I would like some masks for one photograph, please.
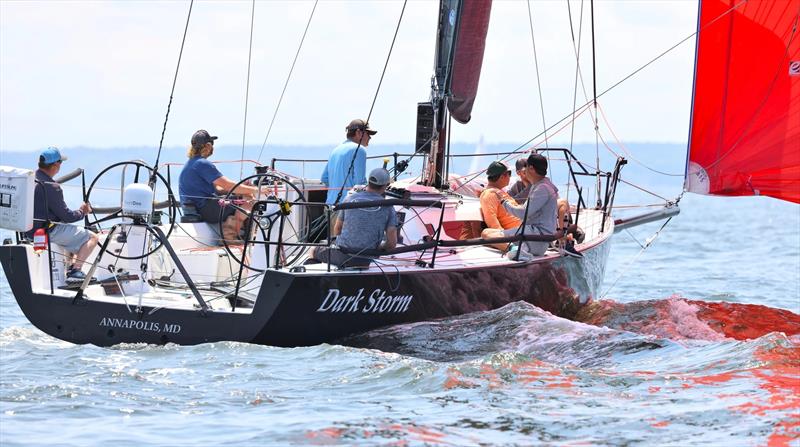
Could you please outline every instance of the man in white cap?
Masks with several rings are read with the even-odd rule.
[[[344,249],[349,253],[344,253],[335,247],[329,249],[325,247],[312,251],[311,258],[324,262],[330,262],[336,265],[364,266],[369,264],[370,259],[357,256],[358,251],[368,249],[379,249],[390,250],[396,247],[397,241],[397,217],[393,206],[386,205],[364,208],[358,208],[341,210],[339,219],[334,223],[332,234],[338,236],[335,245]],[[350,203],[367,202],[384,200],[384,194],[390,181],[388,170],[381,168],[371,170],[366,189],[349,195],[342,203]]]
[[[72,210],[66,205],[62,187],[52,179],[60,170],[62,162],[67,160],[57,147],[48,147],[40,153],[36,175],[36,185],[34,195],[34,228],[27,233],[28,237],[32,237],[36,229],[46,228],[50,242],[60,245],[68,252],[67,263],[67,282],[82,282],[86,276],[81,270],[82,264],[86,261],[97,244],[97,235],[81,227],[68,224],[84,218],[92,209],[88,203],[84,203],[76,210]]]

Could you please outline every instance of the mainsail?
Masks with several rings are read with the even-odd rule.
[[[491,0],[473,0],[460,2],[442,2],[454,4],[444,9],[448,14],[448,25],[456,27],[455,33],[454,52],[449,72],[449,92],[448,109],[453,119],[463,124],[468,122],[471,117],[471,112],[477,92],[482,64],[491,10]],[[460,19],[456,22],[456,7],[460,9]]]
[[[763,195],[800,203],[800,0],[703,0],[700,7],[693,101],[685,190],[697,193],[728,196]]]

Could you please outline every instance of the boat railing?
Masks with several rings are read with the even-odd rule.
[[[600,178],[604,183],[604,193],[598,198],[594,208],[603,210],[603,224],[611,210],[621,167],[627,162],[623,159],[618,159],[613,171],[609,172],[596,169],[592,169],[578,159],[569,148],[547,147],[533,149],[538,153],[559,153],[564,157],[558,159],[567,165],[569,178],[574,186],[578,196],[576,203],[575,223],[577,224],[582,210],[587,208],[583,189],[580,185],[579,177],[589,177]],[[391,171],[395,180],[398,174],[406,168],[408,160],[400,160],[401,157],[413,157],[419,155],[418,153],[404,153],[394,152],[387,154],[368,156],[367,159],[382,159],[393,158],[393,165]],[[525,152],[515,151],[502,151],[498,152],[467,154],[448,154],[446,158],[507,157],[515,155],[525,155]],[[277,170],[278,162],[289,163],[327,163],[327,159],[271,158],[270,169]],[[480,171],[476,173],[467,174],[467,177],[475,178],[484,172]]]
[[[308,240],[286,241],[282,231],[286,224],[285,221],[290,214],[290,210],[284,207],[285,201],[271,197],[255,202],[254,209],[260,206],[276,205],[281,209],[278,236],[277,240],[249,240],[245,242],[244,249],[248,245],[259,244],[269,246],[275,246],[278,252],[287,247],[323,247],[332,248],[333,244],[330,232],[331,228],[330,219],[334,211],[347,210],[385,206],[420,207],[424,208],[439,209],[438,224],[434,228],[433,234],[424,238],[420,243],[405,245],[391,249],[368,249],[354,250],[343,247],[337,247],[342,253],[355,257],[364,256],[375,257],[388,256],[412,252],[422,252],[433,249],[430,261],[416,263],[432,269],[435,265],[438,249],[442,247],[450,248],[474,246],[486,246],[499,243],[530,242],[551,242],[564,236],[564,232],[558,232],[554,234],[525,234],[524,231],[517,235],[491,238],[477,238],[453,240],[442,239],[445,203],[440,200],[389,199],[357,202],[348,202],[335,205],[321,204],[314,202],[291,202],[292,207],[299,206],[324,206],[326,210],[325,214],[328,220],[328,239],[323,242],[316,242]],[[275,268],[282,268],[286,266],[276,261],[281,258],[276,256]],[[328,271],[332,270],[329,259],[328,266]],[[523,227],[527,224],[523,221]]]

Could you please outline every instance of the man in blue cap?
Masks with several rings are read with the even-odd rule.
[[[67,282],[79,282],[84,280],[86,276],[81,270],[82,264],[86,261],[97,244],[97,235],[81,227],[67,224],[78,221],[92,211],[91,206],[87,203],[82,203],[78,210],[72,210],[66,205],[62,187],[52,179],[60,170],[62,162],[67,160],[57,147],[48,147],[40,153],[36,175],[36,184],[34,196],[34,228],[27,233],[31,238],[36,229],[46,228],[50,242],[61,246],[68,252],[67,261],[68,268],[67,277]]]

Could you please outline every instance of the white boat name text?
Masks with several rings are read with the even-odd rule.
[[[177,324],[164,324],[163,327],[157,322],[136,320],[104,317],[100,321],[99,326],[104,327],[134,329],[155,332],[160,332],[177,334],[181,332],[181,325]]]
[[[317,310],[317,312],[350,312],[352,313],[360,311],[363,313],[399,313],[406,312],[410,304],[413,299],[413,295],[396,295],[398,296],[387,295],[385,291],[378,289],[373,290],[368,296],[364,295],[364,288],[360,288],[355,295],[342,295],[339,289],[329,289],[327,295]]]

